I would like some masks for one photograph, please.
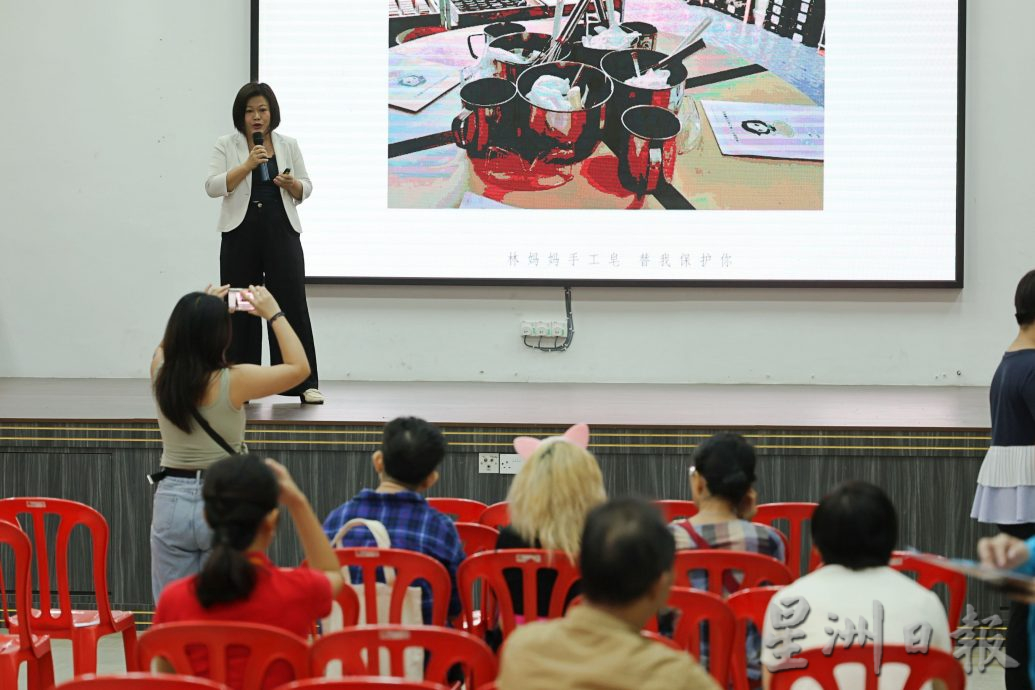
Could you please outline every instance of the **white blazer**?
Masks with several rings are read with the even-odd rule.
[[[244,220],[251,194],[251,173],[233,191],[228,193],[226,179],[229,170],[244,163],[249,155],[250,147],[244,134],[236,132],[218,138],[210,159],[205,187],[207,194],[213,198],[223,197],[218,225],[220,232],[228,232],[238,227]],[[293,229],[300,234],[302,230],[296,206],[309,197],[312,192],[312,186],[297,141],[274,131],[271,136],[279,170],[290,168],[293,176],[302,183],[302,200],[297,200],[284,189],[280,189],[286,213]]]

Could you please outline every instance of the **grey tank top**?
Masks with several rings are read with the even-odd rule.
[[[166,419],[159,408],[156,412],[163,445],[161,466],[189,470],[202,470],[226,456],[226,451],[192,419],[191,433],[186,433]],[[220,436],[238,452],[247,452],[243,441],[246,419],[244,408],[235,411],[229,397],[229,368],[220,370],[219,395],[211,405],[198,406],[199,413]]]

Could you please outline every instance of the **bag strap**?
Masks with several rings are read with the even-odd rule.
[[[357,527],[366,527],[373,537],[377,548],[384,549],[392,548],[390,535],[385,526],[379,521],[360,518],[354,518],[347,521],[337,532],[331,542],[331,548],[341,548],[342,541],[348,532]],[[393,585],[395,580],[395,568],[383,567],[386,584]],[[352,584],[348,566],[341,568],[347,584]]]
[[[714,547],[701,535],[697,532],[688,519],[676,523],[686,531],[690,538],[699,549],[713,549]],[[723,587],[727,594],[732,594],[740,589],[740,584],[730,570],[723,571]]]
[[[194,419],[209,436],[224,450],[230,455],[237,455],[237,451],[218,434],[200,414],[196,408],[192,408],[192,414]]]

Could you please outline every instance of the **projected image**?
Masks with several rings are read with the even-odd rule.
[[[417,208],[823,210],[824,201],[825,0],[789,0],[662,2],[607,0],[561,0],[563,13],[556,13],[551,0],[501,9],[499,0],[450,2],[452,30],[405,20],[410,0],[397,0],[400,10],[389,24],[388,81],[388,208]]]

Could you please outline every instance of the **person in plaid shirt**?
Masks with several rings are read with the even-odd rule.
[[[353,498],[332,511],[323,522],[323,530],[331,540],[350,519],[361,518],[380,522],[390,534],[392,548],[412,550],[433,557],[442,563],[449,573],[452,584],[449,606],[449,617],[453,618],[461,612],[456,579],[457,568],[465,556],[461,540],[451,519],[428,505],[422,493],[435,484],[439,477],[437,468],[445,456],[446,443],[440,430],[432,424],[416,417],[402,417],[390,421],[384,429],[382,448],[373,454],[372,463],[381,481],[376,489],[363,489]],[[376,546],[374,538],[365,527],[356,527],[344,536],[341,547]],[[425,623],[430,623],[432,608],[430,589],[421,581],[423,591],[422,608]],[[352,582],[362,581],[358,569],[352,569]]]
[[[770,527],[750,522],[756,510],[757,496],[754,488],[756,455],[753,447],[739,434],[721,433],[708,438],[696,448],[691,460],[690,477],[692,496],[699,511],[693,518],[677,520],[669,525],[678,549],[719,549],[758,553],[784,562],[785,552],[783,541]],[[748,677],[755,686],[761,680],[760,653],[760,633],[752,625],[747,632]],[[723,584],[723,596],[727,596],[738,590],[743,575],[727,571]],[[707,590],[707,575],[702,571],[691,572],[691,587]],[[702,636],[700,660],[705,663],[707,653],[706,636]]]

